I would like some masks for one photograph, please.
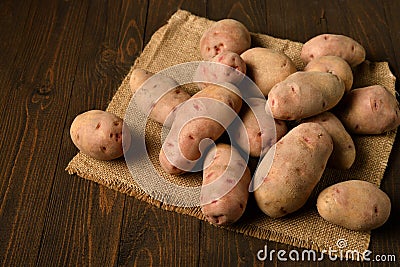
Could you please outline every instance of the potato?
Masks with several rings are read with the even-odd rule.
[[[249,48],[251,44],[251,37],[249,32],[245,26],[240,22],[236,20],[232,19],[224,19],[216,22],[209,28],[204,32],[200,40],[200,53],[203,59],[208,60],[212,58],[218,54],[224,51],[230,51],[235,53],[240,54]]]
[[[296,67],[290,58],[283,53],[271,49],[259,47],[255,47],[248,50],[241,54],[241,56],[245,62],[247,66],[247,74],[254,82],[260,89],[264,96],[267,96],[272,87],[279,82],[283,81],[287,77],[291,74],[297,71]]]
[[[247,105],[242,108],[239,114],[243,124],[236,127],[237,130],[233,132],[233,138],[235,143],[238,144],[241,149],[253,157],[263,157],[273,144],[274,144],[283,136],[287,133],[287,126],[285,121],[273,119],[271,113],[266,111],[265,107],[266,105],[266,100],[261,98],[250,98],[246,100]]]
[[[354,143],[352,138],[346,130],[343,125],[340,121],[333,113],[327,111],[318,115],[305,120],[303,122],[313,122],[318,123],[325,128],[332,138],[333,142],[333,151],[328,161],[328,166],[338,169],[349,169],[353,164],[355,160],[356,155],[356,151]]]
[[[78,115],[73,121],[70,128],[70,135],[73,142],[78,149],[83,153],[100,160],[112,160],[123,156],[124,150],[129,149],[131,138],[131,136],[127,127],[123,127],[123,120],[112,113],[100,110],[91,110]]]
[[[323,72],[308,72],[300,71],[292,74],[283,81],[274,86],[269,93],[267,103],[271,111],[274,118],[284,120],[297,120],[313,116],[333,108],[341,99],[345,90],[343,81],[335,75]]]
[[[246,208],[249,193],[248,188],[250,183],[251,175],[246,163],[237,150],[229,145],[220,143],[211,149],[206,156],[204,161],[203,182],[200,199],[201,209],[206,218],[211,224],[220,225],[227,225],[236,222],[243,214]]]
[[[317,206],[318,212],[325,220],[348,229],[358,231],[369,231],[377,228],[383,225],[389,217],[391,209],[391,203],[389,198],[386,193],[381,190],[375,185],[369,182],[360,180],[350,180],[341,182],[324,189],[319,195],[317,201]]]
[[[381,85],[373,85],[365,87],[354,89],[348,93],[335,111],[338,117],[350,133],[359,134],[380,134],[397,128],[400,124],[400,115],[399,104],[394,95],[393,95]]]
[[[344,81],[345,87],[345,91],[348,92],[351,90],[353,83],[353,75],[352,70],[349,64],[345,60],[340,57],[336,56],[321,56],[309,62],[305,67],[304,71],[315,71],[328,72],[332,74],[336,75]]]
[[[179,87],[177,82],[171,78],[161,74],[154,74],[145,70],[140,69],[136,69],[132,71],[129,82],[132,93],[134,93],[134,100],[139,108],[143,113],[148,114],[150,118],[162,124],[167,127],[170,127],[174,118],[174,111],[178,106],[190,98],[190,95],[180,87]]]
[[[366,52],[363,46],[353,39],[349,37],[344,35],[330,34],[322,34],[312,38],[305,43],[302,48],[300,58],[306,63],[307,63],[321,56],[338,56],[346,60],[351,67],[355,67],[364,61],[366,56]]]
[[[304,205],[323,174],[328,160],[332,152],[333,148],[332,140],[328,132],[318,123],[303,123],[295,127],[291,130],[274,145],[275,149],[270,149],[260,163],[256,170],[254,178],[255,182],[255,187],[254,196],[258,206],[264,213],[271,217],[276,218],[281,217],[298,210]]]
[[[203,152],[210,143],[203,143],[202,140],[209,139],[213,141],[217,140],[236,117],[241,108],[242,102],[240,91],[234,86],[229,83],[224,86],[220,85],[210,85],[197,93],[189,100],[182,104],[178,110],[170,131],[165,140],[159,155],[160,164],[164,171],[171,174],[180,174],[190,170],[194,167]]]
[[[237,54],[233,52],[229,51],[224,51],[207,61],[201,62],[198,66],[196,70],[193,78],[195,82],[198,82],[198,86],[202,89],[210,83],[219,83],[228,82],[237,85],[242,81],[245,76],[246,72],[246,65],[242,58]]]

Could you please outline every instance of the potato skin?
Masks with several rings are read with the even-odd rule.
[[[203,185],[201,193],[201,209],[206,218],[211,224],[220,225],[227,225],[236,222],[243,214],[246,208],[249,195],[248,187],[251,179],[251,175],[246,163],[237,150],[233,147],[227,144],[219,143],[209,151],[204,161],[204,166],[208,166],[203,170]],[[204,187],[210,184],[210,187]]]
[[[290,58],[283,53],[271,49],[259,47],[255,47],[247,50],[244,53],[240,54],[247,66],[247,74],[254,82],[260,89],[264,96],[267,96],[272,87],[279,82],[283,81],[287,77],[291,74],[297,71],[296,67]]]
[[[204,61],[199,64],[194,75],[194,81],[198,82],[198,86],[202,89],[211,83],[222,83],[227,82],[231,83],[235,85],[239,84],[245,76],[246,72],[246,64],[240,56],[240,55],[230,51],[223,51],[208,61]]]
[[[236,20],[232,19],[224,19],[216,22],[209,28],[204,32],[200,40],[200,53],[203,59],[208,60],[212,58],[218,54],[224,51],[231,51],[240,54],[246,50],[251,47],[251,37],[249,32],[245,26],[240,22]]]
[[[380,134],[397,128],[400,124],[400,112],[399,105],[394,95],[393,95],[381,85],[374,85],[365,87],[354,89],[345,96],[338,107],[335,111],[337,117],[341,120],[343,124],[350,133],[359,134]]]
[[[173,113],[178,106],[190,98],[190,95],[180,87],[178,85],[176,81],[169,77],[159,74],[154,74],[148,71],[141,69],[134,69],[131,74],[129,83],[131,91],[134,95],[134,99],[139,109],[143,112],[149,115],[150,118],[162,124],[167,127],[170,127],[174,118],[174,113]]]
[[[72,140],[75,145],[81,152],[99,160],[112,160],[123,156],[124,149],[129,149],[131,136],[126,127],[123,127],[123,120],[112,113],[100,110],[89,110],[75,117],[70,127],[70,135]]]
[[[383,225],[389,217],[391,208],[391,203],[388,196],[374,184],[360,180],[348,180],[348,181],[337,183],[323,190],[319,195],[317,201],[317,208],[320,215],[326,220],[332,223],[346,228],[351,230],[362,231],[369,231],[377,228]]]
[[[364,61],[366,56],[366,52],[363,46],[353,39],[349,37],[344,35],[332,34],[322,34],[312,38],[305,43],[302,48],[300,58],[306,63],[307,63],[321,56],[326,56],[328,55],[341,57],[348,62],[351,67],[355,67]]]
[[[333,147],[332,139],[326,130],[318,123],[303,123],[295,127],[290,131],[280,140],[275,145],[275,156],[272,148],[261,161],[256,171],[254,178],[256,186],[254,196],[258,206],[264,213],[271,217],[276,218],[281,217],[298,210],[304,205],[323,174],[329,157],[332,153]],[[271,157],[273,157],[271,166],[268,173],[268,168]]]
[[[355,145],[351,136],[346,130],[343,125],[340,121],[333,113],[327,111],[325,112],[305,120],[302,122],[313,122],[318,123],[325,128],[332,138],[333,142],[333,151],[328,161],[328,166],[338,169],[349,169],[353,165],[356,156],[356,152]]]
[[[274,86],[269,93],[267,103],[271,111],[274,118],[284,120],[297,120],[313,116],[328,110],[338,104],[344,94],[345,89],[343,81],[335,75],[323,72],[309,72],[299,71],[289,76],[283,81]]]
[[[194,95],[179,108],[177,112],[176,117],[172,125],[171,130],[165,140],[159,155],[160,166],[168,173],[177,175],[185,172],[185,169],[190,169],[201,156],[201,152],[199,149],[202,140],[207,139],[216,140],[224,133],[225,129],[221,123],[228,126],[236,117],[241,108],[242,100],[239,89],[230,84],[231,90],[219,85],[210,85],[205,88]],[[227,107],[230,107],[235,112],[228,112]],[[207,112],[207,117],[198,115]],[[210,101],[215,101],[211,104],[210,105]]]
[[[336,56],[321,56],[309,62],[304,69],[304,71],[314,71],[327,72],[336,75],[344,81],[345,87],[345,91],[348,92],[351,90],[353,83],[353,75],[352,70],[349,64],[345,60],[340,57]]]
[[[239,115],[244,125],[239,125],[233,135],[234,140],[244,152],[248,153],[251,157],[261,157],[265,155],[271,146],[279,140],[287,133],[288,129],[285,121],[274,119],[270,113],[265,110],[266,100],[262,98],[249,98],[246,100],[247,104],[243,106],[239,114]]]

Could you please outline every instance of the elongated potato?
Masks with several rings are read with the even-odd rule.
[[[229,145],[220,143],[211,149],[205,158],[204,163],[205,168],[203,172],[203,184],[201,192],[201,209],[207,220],[211,223],[217,225],[227,225],[236,222],[243,214],[246,208],[249,195],[248,187],[251,179],[251,175],[246,162],[235,148]]]
[[[123,120],[112,113],[100,110],[89,110],[75,117],[70,127],[70,135],[73,142],[78,149],[83,153],[99,160],[112,160],[123,156],[124,150],[129,149],[131,138],[131,136],[127,127],[123,127]]]
[[[177,82],[171,78],[160,74],[154,74],[148,71],[141,69],[136,69],[132,71],[129,82],[132,93],[134,93],[134,100],[139,108],[143,113],[148,114],[150,118],[170,128],[175,114],[173,113],[178,106],[190,98],[190,95],[180,87],[179,87]]]
[[[160,166],[168,173],[173,174],[179,174],[191,170],[209,143],[203,143],[202,141],[208,139],[214,141],[218,139],[236,117],[241,108],[242,102],[240,91],[230,83],[225,86],[215,85],[210,85],[197,93],[189,100],[182,104],[178,110],[170,131],[165,140],[159,155]]]
[[[307,63],[321,56],[326,56],[328,55],[341,57],[348,62],[351,67],[355,67],[361,63],[365,60],[366,52],[363,46],[353,39],[349,37],[344,35],[332,34],[322,34],[312,38],[305,43],[302,48],[300,58],[306,63]]]
[[[247,104],[241,110],[239,114],[243,124],[238,126],[234,132],[233,135],[234,140],[244,152],[248,153],[251,157],[260,157],[264,156],[272,145],[276,143],[279,139],[287,133],[287,126],[285,121],[274,119],[270,113],[266,111],[265,107],[266,105],[266,100],[261,98],[250,98],[246,100]]]
[[[272,87],[279,82],[283,81],[287,77],[291,74],[297,71],[296,67],[292,61],[288,56],[281,52],[276,51],[272,49],[258,47],[257,47],[246,50],[244,53],[240,54],[247,66],[247,74],[254,82],[260,89],[264,96],[267,96]]]
[[[284,120],[297,120],[313,116],[328,110],[338,104],[344,94],[345,89],[343,81],[335,75],[323,72],[307,72],[299,71],[289,76],[283,81],[275,85],[269,93],[267,102],[274,118]]]
[[[345,60],[340,57],[336,56],[321,56],[309,62],[305,67],[304,71],[314,71],[327,72],[336,75],[344,81],[345,87],[345,91],[348,92],[351,90],[353,83],[353,75],[352,70],[349,64]]]
[[[350,133],[359,134],[380,134],[397,128],[400,124],[400,113],[399,104],[394,95],[393,95],[381,85],[374,85],[365,87],[354,89],[345,96],[339,106],[335,111],[338,117]]]
[[[343,125],[340,121],[333,113],[327,111],[318,115],[305,120],[303,122],[313,122],[318,123],[325,128],[332,138],[333,142],[333,151],[328,161],[328,166],[338,169],[349,169],[353,164],[355,160],[356,155],[356,151],[354,143],[352,138],[346,130]]]
[[[319,181],[325,169],[328,159],[332,153],[333,147],[332,139],[327,131],[320,124],[310,122],[308,123],[303,123],[295,127],[274,145],[276,149],[271,148],[259,164],[254,177],[255,183],[255,187],[254,196],[259,208],[266,214],[274,218],[280,217],[296,211],[304,205]]]
[[[346,228],[351,230],[362,231],[370,231],[383,225],[389,217],[391,209],[391,203],[388,196],[374,184],[360,180],[348,180],[348,181],[337,183],[323,190],[319,195],[317,201],[317,208],[320,215],[326,220],[332,223]]]
[[[200,53],[203,59],[208,60],[219,54],[224,51],[231,51],[240,54],[249,48],[251,44],[251,37],[249,32],[245,26],[240,22],[236,20],[232,19],[224,19],[216,22],[209,28],[204,32],[200,40]]]

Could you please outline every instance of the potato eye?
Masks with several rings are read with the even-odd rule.
[[[101,149],[104,153],[106,150],[107,150],[105,146],[102,146]]]
[[[101,125],[100,121],[96,126],[96,129],[99,129]]]

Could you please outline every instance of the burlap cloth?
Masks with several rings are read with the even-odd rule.
[[[317,213],[315,203],[317,193],[330,184],[350,179],[366,180],[379,186],[383,177],[396,134],[396,130],[389,133],[377,136],[355,136],[354,140],[357,150],[357,157],[354,165],[349,171],[326,170],[318,186],[306,205],[299,211],[286,217],[278,219],[272,219],[263,214],[256,206],[254,199],[250,198],[246,212],[239,222],[224,228],[261,239],[275,241],[295,246],[318,251],[342,248],[348,250],[356,250],[363,252],[368,248],[370,240],[370,232],[359,232],[347,230],[324,221]],[[178,10],[170,19],[166,25],[162,27],[154,34],[141,55],[136,61],[131,71],[135,68],[142,68],[153,72],[157,72],[174,65],[181,63],[200,60],[198,44],[203,31],[211,25],[213,21],[193,15],[186,11]],[[147,194],[135,183],[124,159],[120,159],[108,162],[95,160],[79,152],[70,162],[66,169],[71,174],[75,174],[152,204],[163,209],[193,216],[201,220],[205,220],[199,207],[189,208],[183,208],[163,203]],[[366,61],[354,70],[354,87],[360,87],[380,83],[395,94],[395,78],[390,71],[387,62],[374,63]],[[302,44],[288,40],[284,40],[261,34],[252,33],[252,46],[260,46],[274,49],[284,52],[293,60],[299,70],[303,69],[304,65],[299,58]],[[128,86],[130,73],[128,73],[106,110],[123,118],[132,96]],[[149,155],[156,169],[162,172],[158,164],[158,154],[161,146],[160,137],[161,127],[156,123],[150,121],[147,126],[146,139]],[[201,184],[201,174],[197,173],[181,177],[164,176],[172,181],[187,186],[197,185]],[[146,175],[146,169],[136,175]]]

